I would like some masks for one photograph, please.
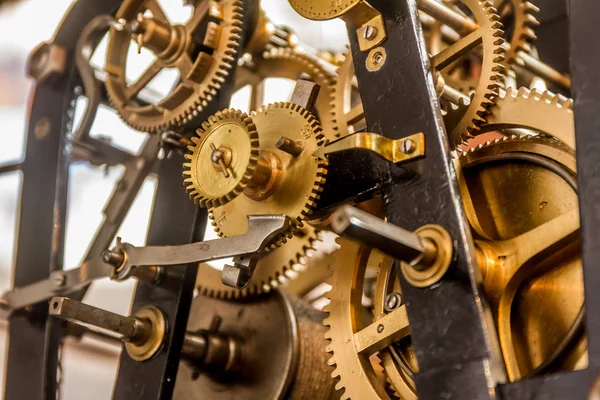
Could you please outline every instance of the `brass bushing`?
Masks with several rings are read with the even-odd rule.
[[[157,308],[153,306],[148,306],[142,308],[135,313],[134,317],[139,319],[145,322],[145,326],[142,330],[139,338],[125,343],[125,347],[127,352],[132,359],[139,362],[149,360],[157,354],[163,345],[167,330],[167,323],[164,314]]]
[[[416,231],[417,235],[433,244],[436,249],[435,257],[429,260],[423,260],[418,262],[414,265],[410,265],[406,263],[401,263],[401,269],[406,280],[414,287],[424,288],[432,285],[438,282],[445,274],[452,263],[454,250],[451,236],[444,228],[438,225],[425,225]]]

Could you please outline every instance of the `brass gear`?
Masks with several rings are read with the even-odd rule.
[[[313,0],[288,0],[296,12],[306,18],[321,21],[336,18],[341,16],[363,1],[364,0],[344,0],[332,2],[333,1]]]
[[[575,146],[573,100],[558,94],[554,94],[548,91],[542,92],[521,87],[518,91],[509,87],[504,94],[495,99],[495,103],[491,108],[485,125],[481,127],[481,132],[486,132],[508,128],[526,128],[535,130],[559,139],[574,150]]]
[[[521,51],[531,53],[531,43],[537,38],[533,29],[539,25],[539,22],[534,15],[539,12],[539,8],[532,3],[526,0],[509,0],[509,6],[511,9],[511,15],[513,31],[509,40],[510,48],[506,53],[506,61],[505,65],[507,66],[511,63],[522,64],[517,54]]]
[[[251,86],[253,91],[258,89],[259,84],[267,78],[285,78],[295,80],[304,75],[308,75],[309,79],[321,87],[320,92],[315,104],[315,109],[317,114],[327,142],[335,140],[338,136],[334,134],[335,128],[334,121],[330,111],[330,99],[333,94],[334,80],[331,73],[326,70],[315,58],[291,48],[275,48],[263,53],[262,58],[254,57],[250,66],[239,68],[236,74],[236,82],[235,87],[237,91],[247,85]]]
[[[455,108],[450,107],[444,119],[449,138],[452,145],[457,145],[477,134],[479,128],[484,122],[489,110],[503,85],[504,55],[502,44],[504,43],[502,25],[499,21],[499,17],[489,1],[469,0],[460,0],[468,8],[478,25],[478,29],[432,57],[432,62],[436,71],[443,72],[448,65],[464,56],[464,51],[481,37],[482,52],[481,74],[469,103],[462,102]]]
[[[288,282],[293,279],[296,273],[300,273],[305,268],[307,252],[314,249],[314,244],[319,238],[318,232],[313,228],[307,225],[295,232],[293,238],[289,239],[285,245],[277,248],[261,256],[249,285],[243,289],[235,289],[222,284],[221,279],[221,272],[206,264],[200,264],[196,284],[197,288],[202,295],[228,300],[249,297],[269,292],[276,288],[285,288]]]
[[[107,75],[106,87],[109,100],[122,119],[134,129],[151,133],[162,131],[168,128],[185,126],[198,119],[201,112],[216,95],[232,70],[240,43],[242,22],[243,4],[241,0],[210,0],[208,11],[210,20],[202,43],[193,43],[192,37],[202,23],[202,7],[197,7],[191,19],[184,25],[171,26],[155,0],[125,0],[114,18],[133,21],[146,11],[154,12],[151,24],[162,24],[165,29],[178,34],[180,46],[168,45],[166,52],[175,47],[179,50],[167,58],[161,58],[161,53],[157,54],[157,59],[132,85],[128,85],[126,76],[127,56],[132,37],[130,32],[111,29],[107,53],[106,68]],[[136,101],[137,95],[162,69],[168,67],[174,67],[179,69],[181,80],[173,90],[156,105],[139,105]],[[195,56],[195,50],[198,46],[208,50],[200,50]],[[161,31],[154,29],[147,32]]]
[[[318,121],[311,113],[296,104],[288,103],[273,103],[252,113],[252,119],[260,136],[260,154],[257,170],[254,174],[252,180],[259,180],[262,184],[255,186],[249,184],[244,193],[226,204],[211,209],[210,215],[217,234],[226,237],[240,235],[247,231],[247,214],[284,214],[291,218],[291,226],[286,233],[289,237],[294,230],[303,226],[303,221],[310,216],[319,198],[325,181],[326,169],[326,162],[317,158],[312,155],[325,141]],[[300,144],[304,150],[296,157],[291,155],[276,147],[282,136]]]
[[[397,316],[395,325],[387,325],[388,320],[381,322],[382,313],[375,311],[373,322],[366,327],[362,317],[362,307],[363,288],[365,273],[370,263],[380,264],[375,268],[381,269],[384,257],[379,254],[375,255],[370,248],[346,239],[338,238],[339,249],[335,254],[336,260],[332,269],[332,276],[328,282],[333,287],[327,295],[331,302],[323,309],[330,314],[322,323],[329,328],[325,336],[330,342],[326,350],[333,355],[328,363],[337,367],[332,375],[339,380],[336,386],[336,390],[344,390],[341,399],[375,400],[380,399],[390,400],[386,385],[378,375],[373,357],[377,357],[374,352],[357,349],[356,334],[385,323],[384,331],[406,337],[409,333],[405,307],[402,306],[395,310]],[[393,386],[396,392],[410,399],[414,398],[414,393],[410,396],[411,391],[404,391],[411,386],[407,381],[405,386]],[[385,348],[380,351],[379,357],[386,357],[387,352]],[[400,328],[399,332],[394,328]]]
[[[191,138],[193,145],[188,146],[190,152],[184,156],[189,162],[184,163],[184,183],[191,198],[203,207],[214,207],[225,204],[237,197],[247,186],[257,166],[259,154],[259,138],[251,118],[240,111],[232,109],[227,109],[217,113],[202,124],[202,129],[197,130],[198,137]],[[212,160],[214,154],[220,161]]]
[[[338,69],[333,88],[330,105],[333,123],[333,133],[336,138],[340,138],[364,128],[366,125],[364,118],[364,111],[356,82],[355,72],[352,54],[348,51],[343,62]]]
[[[565,358],[561,366],[571,370],[585,353],[584,339],[578,336],[570,337],[570,331],[582,329],[578,326],[583,304],[583,280],[577,231],[579,227],[578,204],[575,177],[576,169],[574,151],[556,139],[543,136],[515,136],[498,139],[479,146],[461,155],[459,184],[467,217],[473,230],[486,295],[492,309],[508,374],[511,382],[529,375],[550,359]],[[558,348],[564,353],[554,358]],[[562,344],[565,340],[571,341],[567,347]],[[555,334],[547,336],[548,330]]]

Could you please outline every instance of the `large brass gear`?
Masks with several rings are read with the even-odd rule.
[[[198,118],[201,112],[215,96],[229,75],[233,67],[240,43],[243,7],[242,0],[211,0],[208,9],[209,21],[207,25],[205,37],[201,43],[197,43],[192,39],[206,18],[206,9],[202,6],[196,7],[193,15],[186,24],[171,26],[156,0],[126,0],[117,13],[115,18],[133,22],[146,11],[150,11],[154,17],[150,19],[144,17],[143,21],[150,27],[138,35],[143,43],[153,49],[157,58],[133,84],[128,84],[126,75],[128,50],[132,41],[132,34],[124,30],[111,29],[107,53],[106,68],[107,76],[106,83],[107,93],[112,105],[126,123],[135,129],[151,133],[162,131],[168,128],[185,126]],[[176,67],[180,73],[180,81],[166,97],[156,104],[140,105],[136,100],[139,93],[162,69]],[[158,37],[154,32],[163,32],[165,37]]]
[[[226,286],[221,281],[221,272],[206,264],[201,264],[199,268],[196,287],[202,295],[224,299],[235,299],[253,296],[268,292],[276,288],[285,287],[289,280],[293,278],[295,273],[300,273],[305,267],[307,251],[313,250],[314,243],[320,238],[314,228],[307,225],[295,232],[293,238],[289,239],[285,245],[277,248],[263,255],[259,260],[252,278],[248,286],[243,289],[237,289]]]
[[[338,73],[336,78],[331,97],[331,110],[333,122],[334,134],[336,138],[340,138],[364,128],[366,124],[364,117],[364,111],[357,84],[352,54],[348,51],[343,62],[338,69]]]
[[[287,232],[288,236],[296,229],[304,226],[303,221],[310,216],[319,198],[325,181],[326,169],[326,162],[312,155],[325,142],[319,123],[313,115],[302,107],[292,103],[273,103],[252,113],[252,118],[259,134],[260,142],[260,154],[257,170],[252,179],[261,182],[255,186],[249,185],[243,194],[224,205],[211,209],[210,213],[216,233],[220,236],[236,236],[247,232],[247,214],[283,214],[290,217],[291,225]],[[276,146],[283,136],[301,145],[303,151],[297,156],[290,155]]]
[[[250,118],[245,114],[237,110],[229,109],[217,113],[202,124],[202,129],[197,130],[199,137],[192,137],[193,145],[188,146],[190,152],[184,156],[189,162],[184,163],[184,182],[187,186],[187,190],[190,196],[194,201],[204,207],[213,207],[225,204],[240,194],[247,186],[256,168],[259,155],[259,141],[255,126]]]
[[[575,176],[576,170],[574,151],[556,139],[543,136],[516,136],[501,138],[474,148],[461,156],[461,175],[459,182],[467,216],[473,230],[486,295],[492,308],[510,381],[521,379],[543,368],[550,360],[565,359],[560,365],[567,370],[573,369],[585,356],[585,339],[579,335],[583,312],[583,281],[578,237],[579,221]],[[557,352],[562,352],[561,357],[556,357]]]
[[[478,29],[460,39],[431,58],[435,70],[441,73],[454,62],[464,56],[466,50],[472,49],[474,44],[481,40],[482,48],[481,72],[477,84],[468,104],[461,101],[457,108],[449,108],[444,119],[451,144],[457,145],[477,134],[479,127],[483,124],[491,106],[503,86],[504,56],[502,45],[504,43],[502,25],[499,21],[499,17],[489,1],[469,0],[460,0],[468,8],[478,25]]]
[[[326,350],[332,354],[329,364],[335,366],[334,377],[340,380],[336,386],[336,390],[343,390],[342,399],[374,400],[379,399],[392,400],[385,381],[378,373],[378,364],[389,362],[387,346],[378,349],[379,354],[371,349],[359,349],[358,345],[370,336],[383,341],[405,338],[410,334],[405,306],[397,308],[392,316],[384,319],[383,310],[376,309],[369,325],[365,325],[362,302],[364,281],[366,270],[370,265],[380,271],[386,262],[384,257],[367,247],[341,237],[338,241],[340,248],[335,254],[336,259],[332,269],[332,276],[328,282],[333,287],[327,295],[331,302],[323,309],[330,314],[322,323],[329,328],[325,337],[331,342]],[[411,383],[407,380],[403,386],[399,383],[393,390],[409,399],[415,398]],[[376,348],[378,344],[374,341],[369,345]],[[357,336],[361,336],[361,340],[357,340]],[[379,334],[385,332],[384,336]],[[377,359],[378,355],[382,360]]]
[[[334,81],[331,73],[318,62],[315,58],[291,48],[275,48],[262,53],[262,58],[254,57],[251,64],[239,69],[236,73],[236,81],[235,88],[238,90],[248,85],[252,86],[252,96],[262,97],[262,93],[254,93],[261,90],[261,83],[268,78],[284,78],[295,80],[306,74],[309,79],[320,86],[320,91],[315,104],[315,110],[324,133],[326,141],[333,141],[339,136],[335,134],[335,124],[330,111],[330,99],[333,95],[334,87]],[[258,100],[253,100],[255,104]]]

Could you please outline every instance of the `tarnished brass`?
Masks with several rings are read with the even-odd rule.
[[[373,133],[362,132],[346,136],[324,147],[319,148],[313,155],[323,159],[329,154],[347,150],[358,149],[368,150],[377,154],[388,161],[395,163],[407,162],[425,156],[425,137],[423,133],[419,133],[397,140],[393,140],[381,135]]]
[[[134,317],[141,321],[145,321],[149,328],[145,339],[137,341],[129,341],[125,343],[125,347],[130,357],[137,361],[143,361],[153,358],[161,348],[164,341],[167,328],[167,323],[163,313],[157,307],[149,306],[140,309],[135,313]]]

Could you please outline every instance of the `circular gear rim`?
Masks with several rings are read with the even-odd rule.
[[[194,88],[174,111],[166,111],[162,117],[141,118],[141,121],[136,121],[140,107],[136,107],[133,111],[125,113],[124,109],[131,101],[117,93],[125,90],[121,80],[114,77],[114,74],[108,73],[105,85],[110,105],[127,125],[136,130],[153,134],[172,128],[181,128],[199,118],[202,112],[213,100],[235,67],[235,60],[240,48],[243,22],[243,0],[226,0],[218,5],[221,16],[219,26],[213,30],[207,29],[206,37],[213,40],[218,39],[211,57],[212,61],[207,67],[207,60],[200,60],[201,54],[209,55],[201,51],[193,64],[206,73],[201,82],[194,84]],[[106,60],[107,67],[113,64],[109,59],[114,40],[115,34],[129,35],[127,32],[118,32],[113,28],[111,28]],[[175,91],[171,91],[161,102],[173,97]],[[123,75],[125,74],[125,67],[120,65]],[[209,7],[209,13],[213,11],[213,7]],[[119,18],[120,9],[115,18]],[[128,3],[123,3],[122,8]],[[125,88],[128,86],[125,80]]]
[[[456,108],[449,107],[448,111],[444,118],[450,141],[452,146],[456,146],[477,134],[480,126],[485,123],[485,118],[489,113],[489,109],[493,104],[495,99],[499,94],[504,85],[504,67],[503,62],[505,58],[502,46],[505,42],[503,38],[502,25],[499,21],[500,17],[496,13],[490,1],[470,0],[460,0],[472,13],[482,33],[481,35],[483,48],[482,71],[475,90],[468,104],[461,100]]]
[[[336,140],[339,136],[335,135],[335,122],[330,110],[329,98],[333,95],[335,79],[318,61],[306,54],[300,52],[293,48],[274,48],[263,53],[261,58],[252,59],[256,64],[252,69],[246,68],[240,68],[236,74],[236,91],[247,85],[254,86],[256,79],[260,81],[270,78],[278,78],[297,79],[299,74],[304,73],[310,76],[311,80],[320,86],[320,92],[315,104],[321,126],[327,142]],[[282,66],[279,62],[287,63]],[[250,76],[258,73],[257,77]]]
[[[539,21],[536,19],[535,14],[539,12],[539,8],[529,1],[525,0],[509,0],[512,8],[512,18],[514,21],[512,34],[509,41],[510,45],[510,49],[506,51],[506,58],[505,65],[509,65],[515,63],[521,65],[522,61],[519,59],[518,54],[521,50],[529,54],[532,50],[531,45],[537,38],[533,29],[540,25]]]
[[[331,94],[330,109],[333,121],[334,131],[333,133],[336,139],[349,135],[351,133],[350,126],[354,126],[364,119],[364,109],[361,118],[355,123],[351,124],[351,120],[346,116],[350,114],[345,110],[348,108],[352,111],[352,81],[355,76],[354,64],[351,52],[347,51],[344,60],[337,69],[337,75],[334,79],[334,86]],[[353,107],[360,107],[362,103],[360,102]]]
[[[331,2],[320,0],[289,0],[290,4],[295,11],[302,16],[308,19],[322,21],[339,17],[362,2],[363,0],[337,0],[338,5],[332,5],[333,2]]]
[[[269,248],[278,247],[284,243],[286,238],[291,238],[294,231],[304,226],[304,220],[309,218],[317,204],[326,181],[327,169],[327,161],[312,156],[312,154],[307,154],[311,161],[315,163],[315,175],[312,181],[310,193],[306,193],[306,197],[300,210],[300,208],[292,215],[285,213],[290,219],[290,225],[288,229],[279,236]],[[311,136],[316,142],[317,147],[321,147],[326,142],[319,122],[314,115],[307,110],[300,106],[289,102],[277,102],[261,107],[259,110],[252,112],[251,116],[260,134],[260,117],[265,117],[274,110],[287,110],[292,114],[296,114],[305,120],[305,127],[310,127],[312,132]],[[209,217],[216,232],[219,237],[225,237],[227,236],[218,222],[227,213],[222,207],[232,207],[237,198],[227,204],[209,209]],[[241,218],[235,224],[240,225],[248,222],[245,218],[242,222]],[[221,209],[221,215],[217,217],[216,212]],[[262,141],[264,144],[264,134],[262,134]],[[233,224],[230,220],[228,223]]]
[[[208,118],[208,120],[202,123],[202,128],[196,131],[199,137],[195,137],[191,138],[193,145],[188,146],[188,150],[192,153],[187,153],[183,156],[190,162],[184,162],[183,167],[184,183],[189,196],[195,203],[203,207],[215,207],[226,204],[242,193],[247,186],[256,168],[258,162],[259,150],[259,137],[252,119],[245,114],[238,110],[232,109],[225,109]],[[201,193],[196,170],[200,151],[206,139],[218,130],[224,123],[235,123],[243,127],[247,132],[250,145],[250,151],[248,163],[244,172],[235,186],[227,193],[215,198],[204,197]]]

